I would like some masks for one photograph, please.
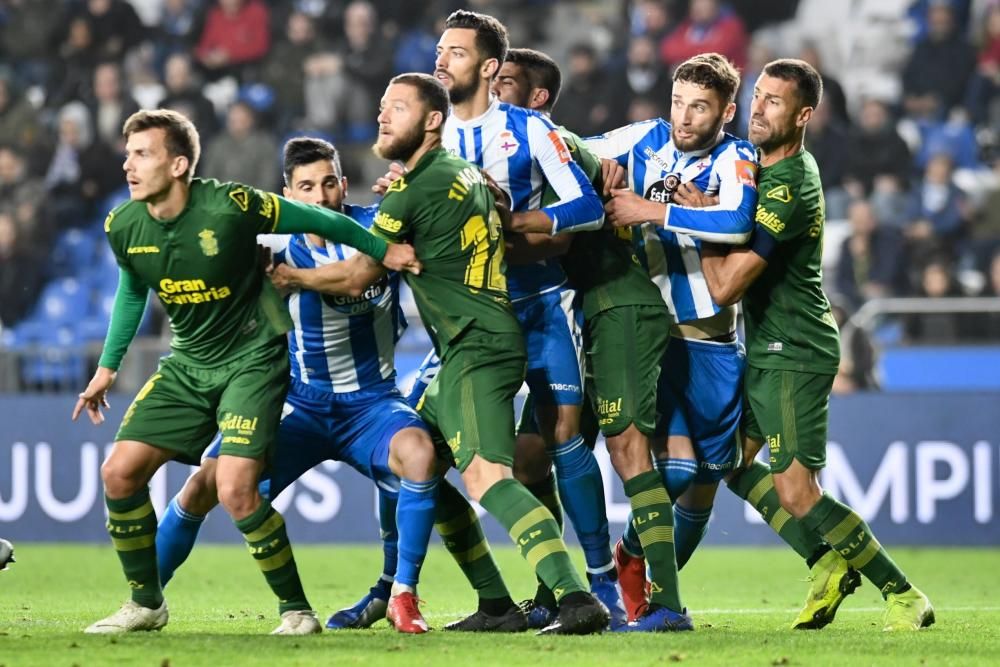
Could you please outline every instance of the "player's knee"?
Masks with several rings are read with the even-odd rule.
[[[434,473],[436,466],[436,454],[434,446],[428,435],[421,429],[406,429],[396,435],[390,443],[390,453],[396,464],[394,472],[414,481],[427,481]]]
[[[248,516],[258,507],[259,499],[256,483],[251,480],[246,480],[239,478],[229,478],[217,480],[218,494],[218,499],[232,517],[237,520]]]
[[[178,496],[178,501],[181,507],[187,512],[198,515],[205,515],[218,504],[218,495],[214,475],[214,467],[210,469],[203,468],[194,473],[185,483]]]
[[[811,487],[807,485],[776,485],[778,493],[779,501],[783,509],[796,518],[800,518],[806,515],[819,499],[819,493]]]
[[[554,439],[556,443],[564,443],[577,436],[580,432],[579,419],[574,419],[567,417],[561,415],[554,428]]]
[[[652,465],[648,446],[642,439],[630,437],[624,433],[607,439],[608,450],[612,464],[621,479],[628,480],[644,472],[652,470]]]
[[[106,460],[101,467],[101,475],[107,497],[114,499],[122,499],[133,495],[138,492],[143,484],[141,479],[137,472],[126,465],[119,459],[113,457]]]
[[[518,436],[515,453],[513,471],[515,478],[524,484],[533,484],[543,481],[549,476],[551,469],[551,461],[545,449],[544,439],[535,434],[523,434]]]

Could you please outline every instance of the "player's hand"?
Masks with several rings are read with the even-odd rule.
[[[709,196],[703,193],[695,184],[690,182],[686,183],[682,183],[674,193],[672,198],[672,202],[681,206],[692,208],[701,208],[718,205],[720,200],[718,196]]]
[[[103,423],[104,417],[100,407],[110,408],[106,394],[116,378],[117,372],[107,368],[99,367],[85,390],[80,394],[72,414],[72,418],[74,422],[85,408],[92,423],[96,425]]]
[[[283,293],[297,289],[301,287],[296,270],[284,263],[280,263],[272,266],[268,274],[274,287]]]
[[[271,249],[265,246],[258,244],[257,248],[258,250],[258,260],[259,264],[266,274],[270,274],[274,267],[273,255]]]
[[[384,196],[392,182],[402,177],[405,173],[405,167],[401,164],[397,162],[392,162],[389,167],[389,171],[383,176],[378,179],[371,189],[374,193],[380,196]]]
[[[628,189],[616,189],[611,191],[612,198],[605,205],[606,221],[616,227],[625,227],[653,220],[659,220],[663,218],[663,205],[648,201]]]
[[[413,246],[405,243],[389,243],[386,254],[382,261],[382,265],[391,270],[396,271],[406,271],[418,276],[422,269],[422,265],[416,256]]]
[[[486,180],[487,186],[493,195],[495,202],[509,209],[511,208],[511,201],[509,196],[489,174],[489,173],[482,169],[479,169]]]
[[[613,190],[621,189],[627,186],[626,179],[627,171],[617,161],[608,159],[601,159],[602,178],[604,186],[603,192],[601,194],[606,197],[611,195]]]

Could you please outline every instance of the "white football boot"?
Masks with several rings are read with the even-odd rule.
[[[108,634],[160,630],[167,624],[169,616],[165,600],[157,609],[151,609],[138,604],[131,600],[127,600],[117,612],[87,627],[84,632],[90,634]]]
[[[317,634],[322,631],[322,627],[316,616],[315,612],[311,610],[294,610],[285,612],[281,615],[282,621],[280,625],[269,634],[282,635],[302,635]]]

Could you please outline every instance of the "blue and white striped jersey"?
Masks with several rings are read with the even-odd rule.
[[[670,124],[660,118],[633,124],[596,137],[586,139],[587,145],[602,158],[613,159],[627,169],[632,190],[653,201],[668,203],[664,227],[651,223],[643,223],[633,237],[638,253],[676,322],[687,322],[715,315],[721,310],[712,300],[701,268],[699,239],[732,244],[746,242],[753,228],[753,217],[757,201],[756,180],[757,165],[755,148],[748,142],[726,133],[713,148],[691,152],[680,152],[672,145]],[[692,181],[705,194],[719,197],[718,205],[702,208],[689,208],[670,203],[678,185]]]
[[[289,351],[292,377],[310,386],[333,393],[348,393],[372,388],[395,377],[394,352],[396,343],[407,326],[399,305],[399,274],[391,273],[370,286],[361,297],[334,296],[310,290],[293,291],[285,298],[295,328],[289,334]],[[323,248],[313,245],[304,233],[291,235],[266,235],[258,237],[259,242],[272,250],[275,262],[283,262],[298,268],[313,268],[348,259],[358,251],[348,246],[327,242]],[[367,228],[371,227],[377,207],[359,207],[346,205],[343,211]]]
[[[542,114],[493,99],[487,111],[479,117],[464,122],[451,114],[444,127],[443,144],[449,151],[476,164],[485,170],[510,197],[514,212],[539,209],[542,195],[546,183],[551,186],[560,199],[556,204],[541,209],[554,221],[552,232],[597,230],[603,223],[603,203],[587,177],[575,162],[554,125]],[[513,300],[552,290],[565,283],[566,277],[556,258],[532,264],[517,266],[509,265],[507,269],[508,292]]]

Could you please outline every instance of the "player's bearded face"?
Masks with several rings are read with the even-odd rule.
[[[481,60],[475,45],[475,31],[471,29],[451,28],[443,33],[438,44],[434,75],[445,87],[449,93],[449,98],[452,104],[460,104],[472,98],[480,86],[486,82],[480,77]]]
[[[387,160],[395,160],[406,162],[423,144],[425,133],[424,129],[427,118],[427,112],[410,120],[404,121],[395,121],[389,126],[380,125],[379,136],[373,150],[378,157]]]
[[[726,106],[717,92],[694,83],[685,81],[676,81],[672,92],[671,111],[671,137],[676,148],[682,151],[692,151],[704,149],[713,145],[719,135],[726,120],[724,112]]]
[[[766,152],[790,142],[796,131],[796,117],[799,112],[798,103],[793,83],[762,74],[755,85],[748,130],[748,139]]]

